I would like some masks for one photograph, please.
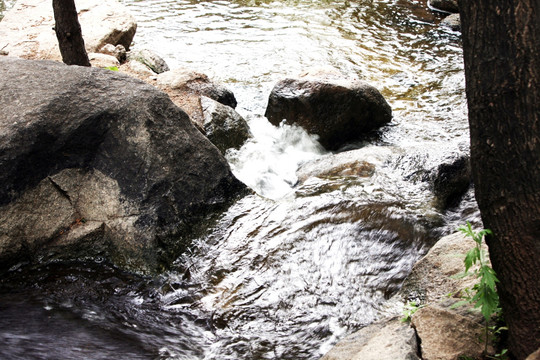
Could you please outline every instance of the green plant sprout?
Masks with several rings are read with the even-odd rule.
[[[462,226],[458,230],[462,232],[467,236],[471,237],[476,242],[475,247],[468,251],[464,259],[465,269],[465,275],[471,275],[478,278],[479,282],[472,287],[472,297],[466,301],[473,304],[475,308],[480,308],[482,314],[487,323],[492,315],[500,311],[499,304],[499,298],[496,289],[496,283],[499,282],[495,272],[489,264],[486,252],[482,248],[482,242],[485,235],[492,234],[491,230],[485,229],[478,232],[473,231],[471,225],[468,221],[466,226]],[[469,273],[470,268],[478,263],[479,267],[475,269],[472,273]]]
[[[413,314],[418,310],[423,307],[425,306],[417,304],[415,301],[410,301],[404,305],[403,310],[403,316],[400,320],[402,321],[400,322],[410,322]]]
[[[472,275],[479,279],[479,282],[474,285],[471,289],[466,289],[466,293],[465,300],[456,303],[453,307],[468,303],[474,305],[475,308],[479,308],[485,320],[485,343],[484,354],[487,356],[488,339],[490,327],[488,325],[493,315],[500,314],[499,297],[496,289],[496,285],[499,281],[494,270],[491,268],[486,251],[482,249],[482,242],[485,235],[493,234],[491,230],[485,229],[478,232],[473,231],[471,224],[467,222],[466,226],[459,227],[458,230],[462,232],[467,236],[472,238],[475,242],[475,247],[468,251],[464,259],[465,271],[462,276],[467,276]],[[500,359],[504,358],[506,354],[506,349],[493,357],[489,356],[487,357]],[[496,336],[505,327],[501,327],[492,333]],[[478,263],[478,267],[470,274],[469,270]]]

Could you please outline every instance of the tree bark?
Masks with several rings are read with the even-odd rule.
[[[471,142],[471,160],[476,197],[485,227],[493,230],[493,235],[487,238],[492,264],[500,280],[498,290],[503,311],[509,330],[509,351],[516,359],[523,359],[540,347],[540,86],[540,0],[480,0],[470,1],[460,0],[460,7]]]
[[[74,0],[53,0],[53,8],[55,20],[55,30],[59,45],[60,52],[64,63],[70,65],[91,66],[88,57],[85,47],[75,5]]]

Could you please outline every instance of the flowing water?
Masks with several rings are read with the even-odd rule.
[[[441,213],[434,204],[434,197],[423,175],[453,154],[468,151],[468,135],[460,34],[438,27],[439,16],[426,10],[426,3],[400,0],[318,1],[301,0],[276,2],[261,0],[213,1],[122,0],[139,21],[134,48],[151,48],[164,57],[171,67],[180,66],[194,68],[233,90],[239,103],[237,110],[248,120],[254,137],[241,149],[226,154],[235,174],[258,193],[236,202],[175,264],[172,270],[158,277],[147,278],[125,273],[102,263],[55,263],[36,268],[16,267],[3,277],[0,295],[0,353],[11,359],[318,359],[341,337],[375,320],[384,308],[385,301],[395,293],[417,259],[441,236],[466,220],[479,222],[477,210],[470,192],[457,208]],[[348,76],[361,78],[379,89],[393,108],[393,122],[357,144],[346,147],[356,158],[369,162],[372,170],[365,176],[327,176],[298,179],[297,168],[320,163],[332,155],[324,151],[312,136],[293,126],[272,127],[263,116],[269,91],[278,80],[298,74],[311,67],[331,67]]]

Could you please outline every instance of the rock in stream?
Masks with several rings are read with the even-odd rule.
[[[125,268],[143,271],[155,271],[169,264],[186,245],[179,239],[213,212],[223,208],[247,188],[232,175],[229,166],[218,150],[192,124],[185,112],[173,104],[166,94],[143,82],[112,71],[64,65],[56,62],[20,60],[0,57],[0,90],[2,94],[0,101],[0,184],[0,263],[5,265],[15,261],[53,256],[65,258],[102,256]]]

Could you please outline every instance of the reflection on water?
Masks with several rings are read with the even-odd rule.
[[[248,120],[254,137],[242,148],[227,155],[235,174],[258,192],[236,203],[205,236],[194,240],[191,250],[177,260],[172,270],[156,278],[142,278],[123,273],[104,264],[53,264],[37,269],[16,268],[4,277],[0,289],[0,352],[11,358],[44,358],[211,359],[317,359],[347,333],[375,320],[382,305],[398,288],[416,260],[440,236],[465,220],[478,220],[476,206],[470,193],[461,206],[443,214],[433,206],[433,194],[420,174],[435,167],[451,153],[467,150],[468,137],[460,40],[458,34],[437,27],[438,17],[428,11],[422,2],[396,0],[322,1],[221,1],[123,0],[139,22],[134,48],[151,48],[161,54],[171,66],[187,66],[205,73],[233,90],[238,100],[238,111]],[[356,156],[373,164],[373,170],[363,177],[341,176],[311,177],[300,183],[295,172],[300,165],[331,156],[318,145],[316,139],[295,126],[272,127],[262,115],[272,86],[279,80],[318,66],[332,66],[344,74],[360,77],[381,90],[393,109],[394,121],[364,142],[349,145]]]

